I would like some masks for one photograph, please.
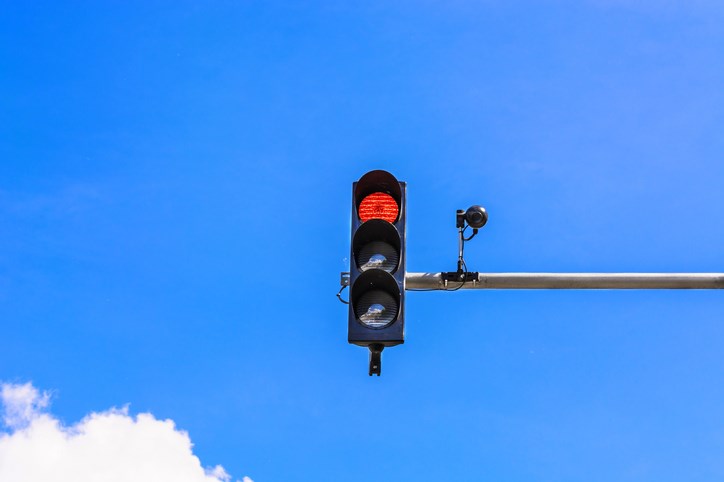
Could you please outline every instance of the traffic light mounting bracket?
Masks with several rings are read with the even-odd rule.
[[[380,376],[381,374],[381,354],[385,346],[381,344],[373,344],[368,347],[370,352],[369,361],[369,376],[375,375]]]

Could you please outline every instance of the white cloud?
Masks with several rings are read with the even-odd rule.
[[[205,469],[192,451],[192,443],[187,433],[176,428],[173,420],[159,420],[149,413],[129,415],[127,408],[90,414],[74,425],[65,426],[56,418],[44,411],[49,403],[49,395],[28,384],[0,384],[0,399],[2,419],[9,432],[0,432],[0,482],[158,482],[162,481],[187,482],[230,482],[231,478],[221,465]],[[245,476],[242,482],[254,482]]]
[[[16,385],[4,384],[0,385],[0,398],[3,406],[2,415],[3,423],[11,429],[20,429],[26,426],[35,418],[37,418],[41,411],[48,406],[49,400],[49,394],[46,392],[40,394],[38,390],[29,383],[22,385]]]

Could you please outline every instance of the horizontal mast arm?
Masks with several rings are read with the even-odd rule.
[[[477,280],[462,283],[455,281],[448,281],[446,286],[441,273],[412,273],[408,272],[405,277],[406,289],[437,289],[441,290],[466,289],[724,289],[724,273],[478,273]]]

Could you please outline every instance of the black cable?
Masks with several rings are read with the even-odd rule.
[[[445,289],[445,291],[456,291],[460,289],[464,286],[467,281],[467,277],[468,271],[466,264],[464,260],[464,254],[465,242],[470,239],[476,234],[477,230],[474,230],[474,234],[469,238],[465,238],[464,234],[466,230],[469,226],[467,225],[461,230],[460,234],[462,241],[461,246],[461,250],[458,262],[464,267],[463,276],[463,280],[458,287],[451,289]]]
[[[453,289],[445,289],[445,291],[456,291],[460,289],[464,286],[467,281],[467,277],[468,271],[465,261],[461,258],[462,263],[464,267],[463,278],[463,280],[459,286]]]
[[[464,252],[465,242],[470,240],[478,233],[478,229],[473,228],[473,232],[471,236],[467,238],[463,235],[469,226],[465,224],[465,226],[460,233],[462,240],[461,252],[458,260],[464,268],[463,275],[463,280],[458,287],[451,289],[444,288],[418,289],[407,289],[404,291],[456,291],[460,289],[465,285],[467,281],[468,269],[466,264],[464,260]]]
[[[346,286],[342,286],[338,293],[336,295],[339,300],[343,303],[345,304],[349,304],[349,301],[346,301],[342,299],[341,294],[344,289],[348,287],[345,285]]]

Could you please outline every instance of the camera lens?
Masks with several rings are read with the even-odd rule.
[[[465,218],[469,226],[473,228],[480,228],[484,226],[488,220],[488,216],[486,211],[483,207],[476,205],[469,207],[465,214]]]

